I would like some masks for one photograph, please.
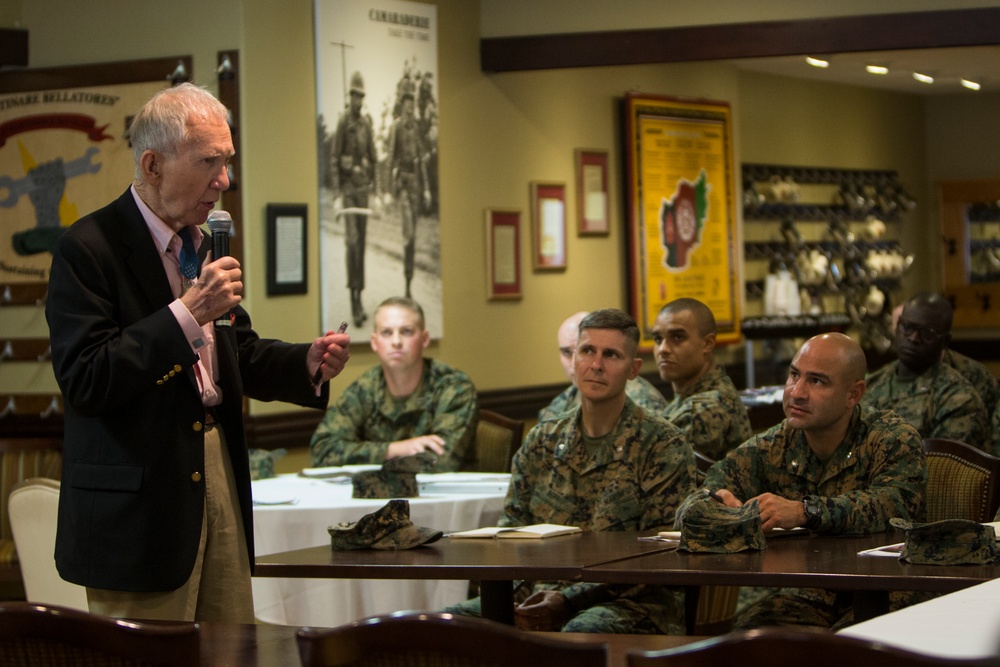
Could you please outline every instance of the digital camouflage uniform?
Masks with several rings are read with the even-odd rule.
[[[328,410],[312,437],[310,445],[311,459],[314,466],[384,463],[389,443],[422,435],[437,434],[445,440],[445,452],[438,460],[435,472],[456,471],[467,458],[471,458],[478,413],[476,388],[465,373],[433,359],[424,359],[423,375],[417,389],[406,399],[398,401],[388,392],[381,366],[374,366],[346,388],[342,395]]]
[[[637,405],[645,409],[652,414],[661,414],[667,405],[667,400],[659,389],[641,376],[637,376],[634,380],[628,381],[626,385],[626,395]],[[538,420],[541,421],[556,418],[567,412],[577,409],[580,405],[579,389],[572,383],[568,388],[554,398],[549,405],[540,410]]]
[[[973,386],[953,368],[942,363],[935,364],[923,374],[910,381],[904,381],[895,374],[899,361],[893,361],[869,376],[862,404],[885,410],[893,410],[914,426],[922,438],[946,438],[958,440],[988,451],[992,441],[989,431],[989,419],[981,398]]]
[[[693,453],[681,432],[659,415],[648,413],[628,399],[616,428],[592,455],[587,453],[581,434],[579,409],[556,420],[541,422],[531,430],[513,460],[511,482],[499,526],[515,526],[545,523],[578,526],[585,530],[654,531],[671,527],[679,501],[693,491],[695,468]],[[549,581],[534,582],[533,590],[554,589],[565,594],[572,618],[561,630],[568,632],[685,633],[683,595],[678,589],[664,586],[613,585],[581,582]],[[479,598],[448,608],[456,614],[479,615]]]
[[[676,395],[666,408],[664,416],[684,432],[693,449],[713,460],[718,460],[751,437],[753,433],[747,412],[732,381],[721,367],[715,367],[702,377],[682,395]]]
[[[956,370],[976,388],[985,406],[987,415],[993,416],[1000,402],[1000,384],[997,379],[987,367],[975,360],[952,350],[946,349],[943,355],[942,362]],[[1000,435],[995,426],[990,429],[991,445],[987,451],[995,456],[1000,455]]]
[[[829,460],[823,462],[810,450],[803,431],[788,427],[786,420],[747,441],[709,469],[704,486],[712,490],[727,489],[743,502],[768,492],[792,500],[802,500],[807,496],[814,496],[822,509],[819,534],[866,534],[888,531],[892,517],[923,520],[927,470],[920,438],[915,429],[893,412],[856,406],[846,436]],[[779,588],[766,590],[766,594],[738,614],[735,624],[739,629],[771,625],[810,625],[830,627],[849,609],[851,597],[820,589]],[[704,494],[693,494],[682,505],[677,516],[682,516],[687,506],[702,499]]]

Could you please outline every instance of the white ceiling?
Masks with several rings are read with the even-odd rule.
[[[959,79],[964,78],[981,83],[981,92],[1000,92],[1000,45],[972,47],[848,53],[829,55],[816,54],[815,57],[825,59],[830,63],[828,68],[819,68],[806,64],[804,56],[744,59],[732,61],[741,69],[813,80],[849,84],[924,95],[974,93],[959,85]],[[890,72],[885,75],[873,75],[864,70],[867,64],[888,66]],[[918,81],[911,76],[914,71],[933,76],[936,83],[926,84]]]

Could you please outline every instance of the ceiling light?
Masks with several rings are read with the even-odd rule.
[[[888,74],[888,67],[884,66],[876,65],[866,65],[866,71],[872,74],[883,75]]]
[[[976,91],[980,90],[981,86],[979,83],[969,80],[962,78],[961,77],[960,82],[963,87]]]
[[[931,76],[917,72],[914,72],[912,76],[918,81],[925,83],[930,84],[934,83],[934,78]]]
[[[825,68],[829,66],[829,62],[825,60],[820,59],[807,56],[805,59],[808,64],[815,67]]]

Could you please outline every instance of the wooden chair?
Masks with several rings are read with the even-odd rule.
[[[512,419],[490,410],[480,409],[475,438],[476,460],[468,464],[463,470],[478,472],[489,472],[510,473],[513,455],[522,444],[524,421]]]
[[[24,584],[25,597],[30,602],[54,605],[88,611],[86,588],[63,580],[56,569],[54,557],[60,481],[47,478],[31,478],[16,485],[8,498],[8,511]]]
[[[925,496],[926,518],[928,522],[946,519],[965,519],[982,522],[993,521],[1000,502],[1000,459],[960,441],[936,438],[923,439],[923,445],[928,467],[928,479]]]
[[[365,619],[334,629],[302,628],[297,634],[301,665],[307,667],[503,667],[510,665],[549,667],[604,667],[607,663],[607,644],[583,644],[536,635],[488,620],[441,613],[398,613]]]
[[[650,652],[629,652],[626,657],[628,667],[714,667],[720,665],[747,667],[768,667],[801,664],[813,667],[837,667],[854,666],[877,667],[984,667],[997,664],[996,657],[977,659],[954,659],[918,654],[878,643],[837,635],[825,630],[801,628],[765,628],[738,632],[675,648]]]
[[[122,621],[73,609],[22,602],[0,602],[0,665],[15,667],[32,667],[43,665],[50,667],[104,666],[189,667],[200,663],[199,627],[195,624],[175,624],[163,625]]]
[[[57,479],[61,478],[62,448],[62,440],[55,438],[0,438],[0,582],[7,583],[16,582],[20,586],[21,576],[7,508],[8,497],[15,485],[29,478],[42,477]]]

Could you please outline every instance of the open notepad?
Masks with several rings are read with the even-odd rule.
[[[449,537],[456,538],[488,538],[537,539],[582,532],[579,527],[551,524],[535,524],[530,526],[512,527],[488,527],[452,533]]]

